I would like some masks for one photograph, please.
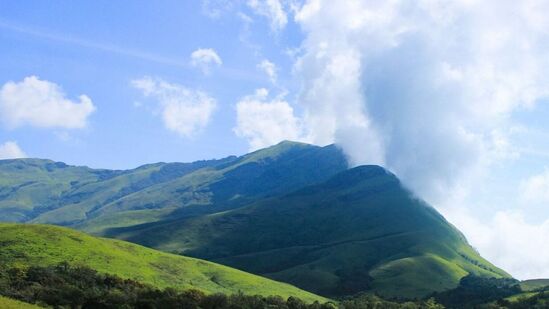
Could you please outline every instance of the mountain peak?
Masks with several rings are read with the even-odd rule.
[[[250,153],[243,156],[248,161],[260,161],[266,159],[272,159],[277,158],[284,155],[296,153],[296,152],[309,150],[313,149],[317,149],[321,148],[321,147],[310,144],[285,140],[279,143],[269,147],[260,149]]]
[[[368,182],[375,178],[386,178],[398,182],[398,179],[391,173],[384,168],[380,166],[376,165],[363,165],[345,170],[335,175],[323,185],[325,186],[337,188],[344,187],[348,187],[357,185],[363,182]]]

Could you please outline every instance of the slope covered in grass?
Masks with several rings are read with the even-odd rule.
[[[527,280],[521,281],[520,285],[522,290],[526,292],[530,291],[534,291],[542,289],[546,289],[549,290],[549,279],[530,279],[532,280]]]
[[[172,287],[183,289],[194,288],[209,292],[236,293],[241,291],[247,294],[274,295],[279,295],[283,297],[295,296],[308,301],[323,300],[322,298],[289,285],[277,282],[220,265],[206,261],[169,254],[122,241],[95,237],[66,228],[43,225],[11,224],[0,224],[0,263],[8,267],[20,265],[25,266],[42,266],[53,265],[66,261],[72,264],[87,266],[100,272],[114,274],[124,278],[129,278],[161,288]]]
[[[435,292],[456,287],[460,279],[468,274],[491,277],[509,276],[479,256],[466,241],[462,234],[444,219],[436,210],[415,198],[402,187],[396,176],[377,166],[362,166],[339,173],[324,183],[307,187],[285,195],[261,200],[241,208],[198,217],[169,220],[129,228],[109,230],[108,235],[168,251],[199,257],[293,284],[306,290],[326,296],[350,295],[363,291],[374,291],[389,297],[420,297]]]
[[[109,171],[75,167],[43,160],[14,160],[0,161],[0,178],[5,184],[0,190],[0,220],[48,223],[70,226],[93,234],[126,240],[167,252],[198,257],[293,284],[310,291],[327,296],[351,295],[363,291],[374,291],[386,296],[415,297],[455,287],[461,278],[468,274],[499,277],[507,274],[480,257],[459,232],[431,207],[415,197],[403,187],[395,176],[378,166],[365,166],[348,169],[345,157],[335,145],[320,147],[296,142],[283,142],[277,145],[238,157],[190,163],[157,163],[126,171]]]
[[[109,227],[121,227],[159,221],[163,219],[215,212],[239,207],[263,197],[284,193],[300,187],[320,182],[347,168],[345,157],[335,146],[319,147],[301,143],[283,142],[278,145],[239,157],[232,156],[219,160],[199,161],[191,163],[163,163],[151,164],[125,171],[96,170],[85,167],[75,167],[48,160],[30,159],[0,160],[0,221],[44,223],[71,226],[94,233],[100,233]]]
[[[5,309],[39,309],[43,308],[36,305],[26,303],[16,300],[1,296],[0,297],[0,308]]]
[[[516,294],[506,298],[509,302],[515,303],[527,300],[533,298],[538,297],[541,295],[545,295],[549,289],[549,279],[533,279],[529,280],[524,280],[519,283],[521,289],[521,293]]]

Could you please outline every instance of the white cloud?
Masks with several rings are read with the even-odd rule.
[[[302,140],[301,122],[294,114],[293,108],[285,101],[279,98],[268,100],[268,90],[263,88],[256,90],[255,94],[243,98],[236,104],[237,112],[237,126],[233,129],[238,136],[247,139],[250,146],[250,150],[254,150],[272,145],[284,140]]]
[[[445,213],[451,221],[459,226],[468,238],[473,246],[480,250],[483,256],[491,262],[505,270],[518,279],[549,278],[549,248],[547,244],[549,240],[549,219],[536,224],[528,222],[520,211],[499,211],[489,220],[485,221],[479,220],[476,216],[466,209],[454,209],[453,212]]]
[[[149,96],[155,98],[158,102],[161,112],[163,121],[166,128],[184,137],[191,137],[204,128],[209,122],[212,115],[216,108],[216,100],[204,92],[190,89],[178,84],[168,83],[160,79],[155,79],[148,77],[131,81],[133,87],[141,90],[145,96]]]
[[[264,59],[259,63],[257,67],[265,73],[269,78],[272,83],[275,84],[277,80],[277,68],[275,64],[267,59]]]
[[[24,151],[20,148],[16,142],[12,141],[8,141],[3,144],[0,144],[0,160],[9,159],[23,158],[27,157],[27,156]]]
[[[214,49],[209,48],[205,49],[200,48],[196,50],[191,53],[191,65],[198,68],[205,74],[209,74],[211,67],[215,65],[219,67],[222,63],[221,59]]]
[[[286,25],[288,20],[282,4],[279,0],[249,0],[247,3],[250,8],[257,14],[265,17],[269,19],[271,28],[274,31],[279,31],[283,29]]]
[[[300,102],[305,109],[305,120],[313,141],[323,144],[335,141],[341,144],[355,163],[377,163],[386,165],[400,176],[415,190],[432,201],[442,201],[449,190],[485,171],[493,162],[513,157],[504,154],[502,145],[509,144],[505,129],[509,126],[509,116],[516,110],[530,108],[549,94],[549,57],[546,47],[549,42],[548,19],[538,13],[549,8],[549,4],[536,1],[429,1],[408,2],[398,1],[337,1],[308,1],[296,14],[296,22],[300,24],[306,36],[302,46],[303,55],[298,59],[295,68],[302,80]]]
[[[491,193],[483,191],[495,166],[501,166],[516,159],[518,152],[509,129],[516,124],[512,116],[518,111],[529,111],[549,97],[549,18],[541,12],[549,11],[549,2],[536,0],[514,1],[427,0],[417,1],[345,1],[309,0],[296,11],[295,19],[305,34],[294,69],[302,83],[299,101],[304,111],[303,123],[309,140],[319,144],[339,143],[355,164],[381,164],[392,170],[414,191],[435,205],[451,206],[450,195],[462,202],[458,209],[467,210],[469,204],[481,193],[486,197]],[[481,253],[520,277],[534,275],[537,270],[547,269],[549,255],[544,255],[545,260],[534,258],[526,259],[527,255],[537,255],[536,249],[546,238],[535,233],[547,233],[547,224],[530,225],[521,217],[502,211],[493,223],[478,221],[484,232],[493,229],[495,234],[508,222],[516,231],[509,242],[524,250],[521,254],[507,245],[507,240],[489,232],[492,242],[482,241],[480,233],[467,233],[467,221],[456,222],[479,248]],[[523,186],[532,198],[544,200],[545,176],[539,176]],[[517,197],[508,192],[503,200],[515,201]],[[514,259],[514,254],[526,260]]]
[[[522,182],[521,186],[521,197],[524,201],[528,203],[549,205],[549,169],[546,169],[543,173],[533,176],[529,178]]]
[[[54,127],[58,128],[73,129],[84,128],[87,124],[87,119],[96,109],[91,100],[87,95],[79,95],[79,102],[73,101],[67,98],[61,87],[54,83],[45,80],[41,80],[35,76],[25,77],[22,82],[8,82],[1,87],[0,92],[0,118],[9,128],[14,128],[27,125],[44,128],[50,128]]]

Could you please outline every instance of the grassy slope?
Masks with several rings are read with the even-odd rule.
[[[141,192],[147,192],[151,186],[163,187],[167,183],[203,168],[207,168],[231,159],[221,160],[199,161],[192,163],[159,163],[146,165],[132,170],[124,171],[114,177],[89,183],[63,192],[59,198],[60,206],[33,219],[34,223],[46,223],[68,225],[74,225],[100,216],[103,209],[113,205],[120,205],[122,200],[129,196],[135,195]],[[140,199],[140,204],[134,204],[133,208],[137,210],[156,210],[170,206],[159,199],[157,195],[150,195],[146,193],[146,199]],[[135,224],[135,216],[132,217],[127,224]],[[118,221],[123,223],[125,218],[120,217]],[[178,200],[170,196],[169,200]]]
[[[516,302],[523,299],[527,299],[534,296],[538,295],[541,291],[545,291],[549,290],[549,279],[532,279],[530,280],[525,280],[520,282],[520,285],[522,292],[512,296],[505,298],[511,302]]]
[[[109,230],[110,235],[164,250],[200,257],[287,282],[322,295],[347,295],[368,289],[372,289],[386,296],[415,297],[455,287],[461,277],[469,273],[485,276],[509,276],[478,255],[467,243],[464,237],[439,214],[435,210],[410,196],[393,175],[376,166],[355,168],[341,173],[322,184],[305,188],[288,195],[264,200],[242,208],[195,218],[166,221],[125,229]]]
[[[347,168],[343,154],[335,146],[319,147],[295,142],[283,142],[278,145],[239,157],[229,157],[221,160],[199,161],[192,163],[161,163],[146,165],[133,170],[121,171],[96,170],[83,167],[74,167],[47,160],[32,159],[14,160],[0,160],[0,221],[44,223],[70,226],[97,234],[110,227],[121,227],[158,221],[168,217],[188,216],[192,213],[207,213],[241,206],[260,197],[276,194],[324,180]]]
[[[106,178],[117,173],[112,171],[94,170],[84,167],[71,167],[64,164],[48,160],[30,159],[19,159],[15,160],[0,160],[0,221],[27,221],[42,213],[47,212],[59,206],[62,202],[59,197],[66,191],[79,186]]]
[[[22,302],[20,301],[0,296],[0,308],[5,309],[37,309],[44,308],[39,306]]]
[[[23,221],[64,224],[93,233],[126,239],[171,252],[186,253],[228,264],[254,273],[263,274],[327,295],[351,294],[371,287],[390,296],[418,296],[434,290],[454,287],[461,276],[470,272],[488,275],[506,275],[479,256],[466,242],[462,236],[435,211],[410,197],[394,177],[366,177],[367,182],[358,182],[347,174],[317,187],[313,186],[283,197],[277,197],[311,184],[323,182],[335,174],[346,169],[345,157],[334,146],[320,147],[290,142],[284,143],[237,158],[190,163],[154,164],[127,171],[104,171],[73,167],[42,160],[16,160],[0,161],[0,181],[9,181],[1,190],[8,190],[4,197],[0,191],[0,220],[14,220],[2,208],[11,203],[17,211],[23,208],[12,203],[24,201],[25,207],[41,208],[41,212],[32,211],[25,214]],[[38,186],[40,191],[26,190]],[[36,178],[36,183],[26,184]],[[33,168],[24,165],[30,162]]]
[[[549,288],[549,279],[533,279],[531,280],[525,280],[520,283],[521,289],[526,292],[538,290],[544,288]]]
[[[249,294],[272,295],[279,295],[283,297],[296,296],[308,301],[323,300],[322,298],[289,285],[277,282],[220,265],[206,261],[164,253],[122,241],[93,237],[86,234],[65,228],[43,225],[11,224],[0,224],[0,262],[9,265],[38,265],[42,266],[56,264],[63,261],[90,267],[100,272],[115,274],[124,278],[130,278],[159,287],[195,288],[210,292],[235,293],[239,291]]]
[[[74,227],[95,233],[100,233],[110,227],[131,226],[138,222],[144,223],[157,221],[163,217],[171,219],[196,213],[206,214],[239,207],[263,197],[277,194],[322,181],[347,168],[345,159],[340,151],[333,146],[319,147],[300,143],[284,142],[275,146],[246,155],[224,164],[198,170],[194,172],[161,184],[157,184],[124,197],[101,208],[97,217]]]

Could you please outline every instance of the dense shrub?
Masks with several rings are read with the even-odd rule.
[[[213,294],[207,295],[201,291],[192,289],[181,291],[170,288],[161,290],[134,280],[126,279],[111,275],[101,274],[92,269],[86,267],[72,266],[65,262],[56,266],[44,267],[16,268],[0,268],[0,294],[26,302],[50,306],[56,308],[99,308],[103,309],[114,308],[141,308],[152,309],[156,308],[209,309],[262,309],[267,308],[278,309],[334,309],[338,307],[344,309],[382,308],[435,309],[443,308],[432,300],[400,303],[388,301],[372,295],[360,295],[354,298],[343,300],[337,305],[330,303],[317,303],[308,304],[296,297],[290,297],[286,300],[279,296],[272,296],[266,297],[255,295],[235,294],[231,295],[219,294]]]
[[[162,290],[128,279],[123,279],[116,276],[101,274],[87,267],[71,266],[65,262],[56,266],[48,267],[13,268],[0,270],[0,294],[27,302],[51,306],[57,308],[148,308],[217,309],[234,309],[238,308],[253,309],[273,308],[294,309],[332,309],[335,305],[318,303],[308,304],[291,296],[287,301],[277,296],[268,297],[239,294],[232,295],[216,294],[207,295],[199,290],[190,290],[180,291],[170,288]]]
[[[438,304],[431,298],[424,301],[418,301],[398,302],[385,300],[377,296],[365,294],[348,300],[345,300],[340,303],[340,307],[343,309],[401,309],[399,308],[408,309],[441,309],[445,308],[442,305]]]
[[[549,292],[543,291],[531,297],[525,298],[521,298],[517,301],[512,303],[507,303],[507,307],[511,309],[534,309],[549,308]]]
[[[506,297],[522,292],[517,280],[508,278],[486,278],[469,275],[460,280],[459,286],[457,288],[440,293],[436,293],[432,296],[439,302],[449,308],[473,308],[473,307],[503,299]]]

